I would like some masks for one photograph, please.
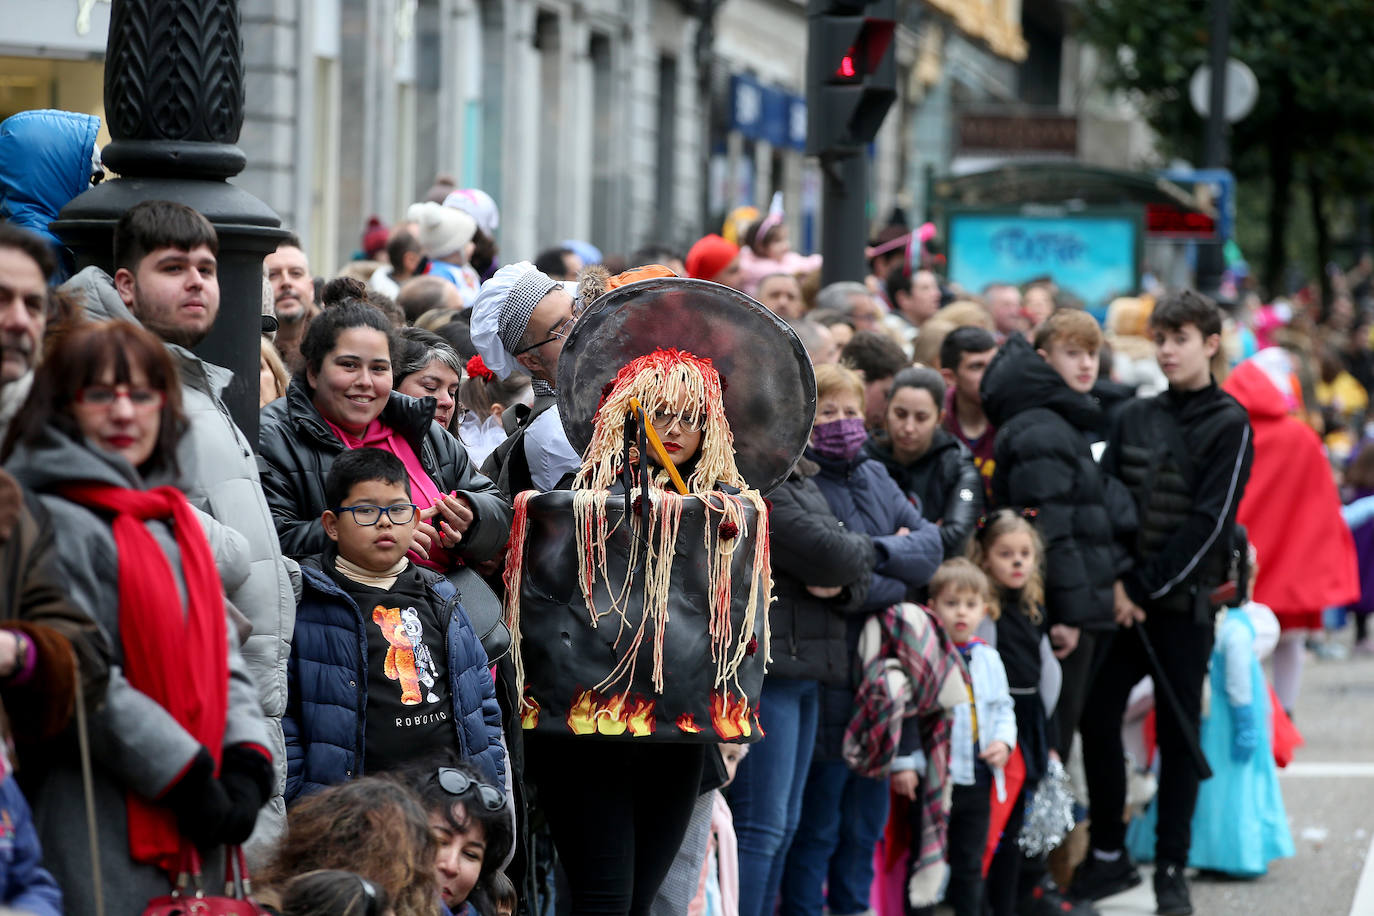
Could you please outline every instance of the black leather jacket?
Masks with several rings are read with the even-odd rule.
[[[881,463],[906,495],[914,502],[926,520],[941,523],[940,535],[946,559],[962,556],[984,507],[982,480],[969,449],[943,427],[936,427],[929,449],[919,459],[909,464],[901,464],[893,454],[885,436],[871,437],[864,447],[868,456]]]
[[[309,389],[297,378],[289,386],[286,396],[262,408],[260,415],[259,446],[261,480],[285,555],[297,558],[323,553],[327,539],[319,519],[326,506],[324,482],[335,457],[345,449],[313,404]],[[456,553],[467,562],[489,559],[506,545],[513,513],[510,505],[491,482],[477,471],[459,441],[433,421],[435,399],[416,399],[393,391],[380,417],[382,423],[399,432],[413,448],[424,469],[443,492],[457,491],[467,498],[475,515],[471,526],[464,535]]]

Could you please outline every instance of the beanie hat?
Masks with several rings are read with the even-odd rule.
[[[444,206],[461,210],[474,218],[479,229],[490,237],[494,237],[499,224],[499,211],[494,200],[486,192],[476,188],[454,190],[443,201]]]
[[[418,240],[426,255],[434,259],[442,259],[457,252],[472,241],[476,228],[476,223],[471,216],[459,210],[427,201],[411,205],[407,212],[407,219],[418,224]]]
[[[689,277],[699,279],[711,280],[727,267],[740,254],[739,246],[715,234],[708,234],[696,242],[687,253],[685,265]]]
[[[378,216],[374,215],[368,219],[362,238],[362,250],[368,257],[372,257],[384,251],[387,245],[390,233],[387,227]]]

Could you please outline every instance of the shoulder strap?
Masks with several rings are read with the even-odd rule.
[[[523,446],[523,440],[529,428],[542,413],[556,405],[556,398],[548,395],[536,396],[532,406],[518,410],[516,424],[510,433],[485,460],[480,470],[482,474],[492,480],[507,498],[512,498],[515,494],[533,487],[532,477]]]
[[[96,814],[90,746],[87,726],[82,672],[80,662],[73,656],[74,669],[77,676],[77,693],[74,706],[77,724],[78,741],[88,833],[88,839],[93,877],[93,905],[96,916],[105,916]]]

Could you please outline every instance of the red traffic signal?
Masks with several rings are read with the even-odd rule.
[[[812,154],[858,150],[873,139],[896,93],[896,68],[893,50],[896,26],[894,0],[811,0],[808,17],[808,51],[807,80],[808,152]]]
[[[1152,203],[1146,205],[1146,231],[1149,236],[1159,238],[1206,240],[1218,239],[1218,231],[1215,218],[1203,212],[1188,210],[1173,204]]]

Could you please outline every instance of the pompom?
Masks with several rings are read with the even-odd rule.
[[[757,637],[751,637],[746,646],[746,655],[751,656],[755,655],[758,649],[758,642]]]
[[[496,378],[495,374],[491,369],[487,367],[480,354],[470,358],[466,364],[465,371],[469,377],[481,378],[484,382],[491,382]]]
[[[633,497],[632,506],[632,512],[636,515],[640,515],[643,508],[643,495],[637,495]]]
[[[718,530],[718,535],[721,540],[732,540],[738,536],[739,532],[738,526],[732,521],[727,520],[720,523]]]

